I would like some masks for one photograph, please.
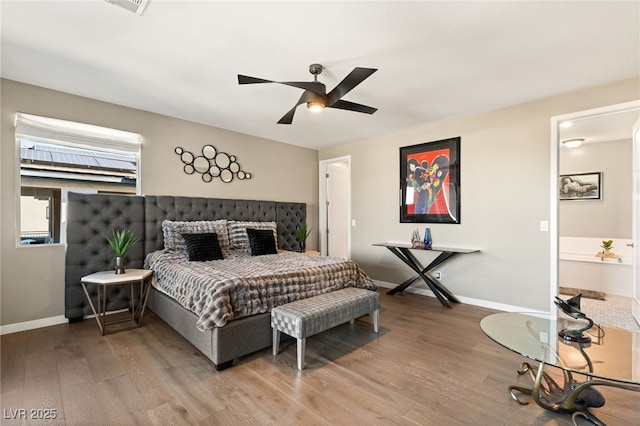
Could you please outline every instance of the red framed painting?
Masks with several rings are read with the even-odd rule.
[[[445,223],[460,224],[460,137],[447,139],[410,146],[400,147],[400,182],[401,194],[400,223]]]

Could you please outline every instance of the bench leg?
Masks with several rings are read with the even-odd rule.
[[[374,331],[376,333],[378,333],[379,327],[379,309],[377,309],[372,312],[373,319]]]
[[[304,367],[305,350],[306,342],[306,338],[300,338],[298,339],[297,340],[297,366],[298,370],[302,371]]]
[[[273,330],[273,337],[272,346],[273,354],[274,356],[278,355],[279,351],[280,333],[281,332],[274,327]]]

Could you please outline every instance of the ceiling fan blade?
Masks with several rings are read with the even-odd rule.
[[[295,106],[284,115],[277,123],[280,124],[291,124],[296,110],[298,106],[302,104],[307,102],[308,93],[307,91],[303,92],[303,93],[298,101]]]
[[[313,82],[279,82],[282,84],[300,88],[304,89],[322,96],[326,96],[326,86],[322,83],[315,81]]]
[[[349,74],[332,90],[328,94],[328,104],[331,106],[372,74],[378,69],[357,67]]]
[[[238,74],[238,81],[239,85],[248,84],[273,83],[285,85],[294,87],[310,91],[318,94],[324,96],[326,93],[326,86],[322,83],[314,81],[315,82],[285,82],[273,81],[249,76]]]
[[[348,101],[343,100],[339,100],[326,107],[359,112],[369,114],[374,114],[377,110],[377,108],[370,107],[365,105],[355,103]]]
[[[240,85],[245,84],[269,83],[276,83],[273,81],[267,80],[249,76],[243,75],[238,74],[238,82]]]
[[[298,105],[296,105],[281,118],[277,123],[278,124],[292,124],[292,122],[296,109]]]

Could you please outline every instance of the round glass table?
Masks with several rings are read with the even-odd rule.
[[[561,315],[556,318],[548,314],[524,313],[498,313],[483,318],[480,324],[482,331],[491,339],[502,346],[525,357],[538,362],[538,367],[524,361],[517,372],[521,375],[529,374],[534,384],[531,389],[520,386],[510,386],[509,391],[513,399],[522,404],[528,404],[519,398],[518,393],[530,395],[537,404],[546,409],[573,413],[574,425],[577,417],[582,417],[597,425],[604,425],[589,409],[604,406],[604,396],[593,386],[610,386],[640,392],[640,334],[617,328],[600,325],[583,330],[586,321]],[[563,380],[560,384],[544,371],[545,365],[561,368]],[[583,381],[575,380],[574,373],[584,376]]]

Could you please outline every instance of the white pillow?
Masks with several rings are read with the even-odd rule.
[[[213,221],[176,221],[164,220],[162,223],[165,250],[172,251],[181,251],[186,253],[186,244],[182,235],[185,234],[216,233],[222,253],[225,258],[229,256],[229,238],[227,224],[227,220],[222,219]]]
[[[246,230],[247,228],[258,229],[272,229],[277,248],[277,227],[275,222],[264,222],[242,221],[228,221],[228,228],[230,249],[234,251],[245,253],[250,253],[250,245],[248,236]]]

